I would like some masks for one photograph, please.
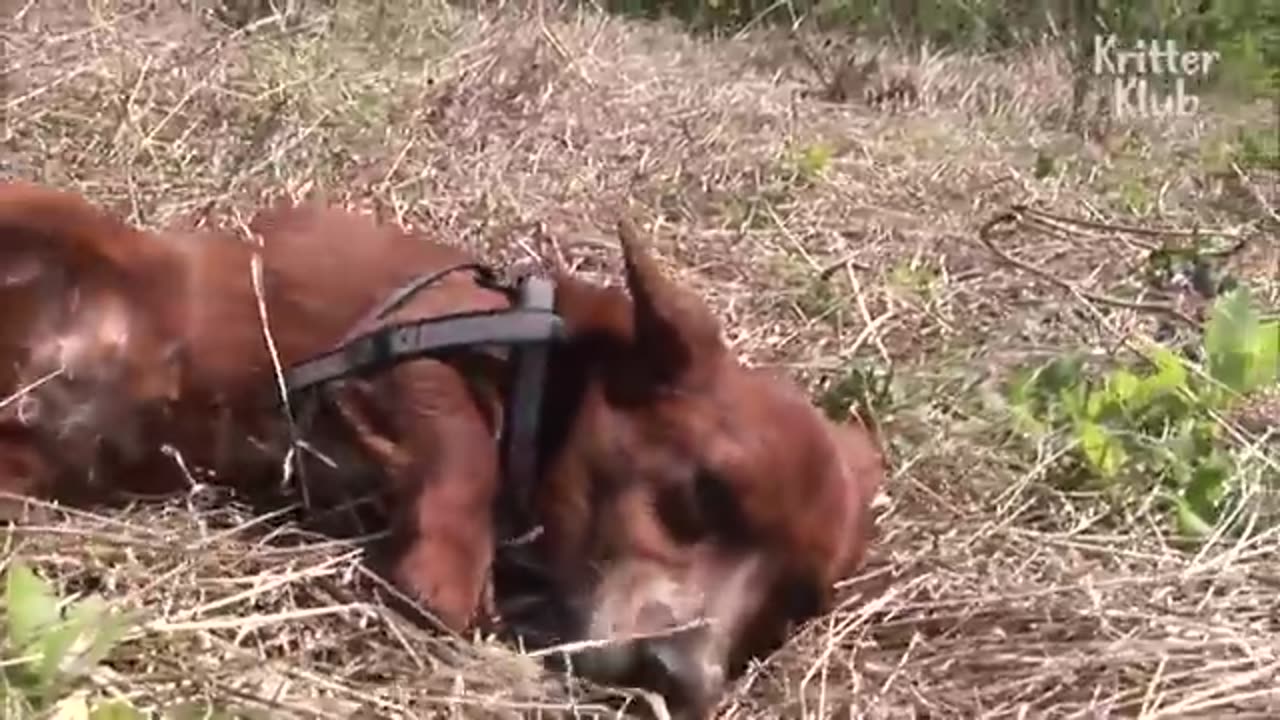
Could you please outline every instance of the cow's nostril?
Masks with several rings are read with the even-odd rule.
[[[672,628],[676,625],[675,613],[670,606],[664,603],[655,601],[649,601],[642,606],[637,615],[637,622],[640,627],[652,632],[659,632]]]

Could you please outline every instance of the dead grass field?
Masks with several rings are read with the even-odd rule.
[[[1115,125],[1104,140],[1083,141],[1061,130],[1071,87],[1066,60],[1049,47],[1006,57],[896,57],[921,75],[922,103],[899,111],[816,100],[813,75],[780,34],[760,29],[726,40],[693,39],[672,26],[514,6],[464,9],[431,0],[303,5],[295,16],[233,31],[214,22],[208,7],[160,0],[10,0],[0,8],[4,47],[0,173],[76,188],[150,226],[211,207],[251,212],[265,195],[315,187],[388,203],[405,219],[496,259],[515,260],[555,246],[584,272],[615,278],[614,210],[631,203],[646,221],[668,266],[712,301],[744,359],[785,367],[820,393],[855,368],[894,368],[894,395],[880,410],[892,436],[895,467],[873,572],[893,582],[865,603],[858,594],[744,677],[722,707],[721,718],[1280,717],[1280,534],[1188,553],[1167,546],[1149,514],[1117,519],[1096,497],[1058,493],[1042,481],[1047,458],[1028,460],[989,419],[985,392],[1013,365],[1072,347],[1111,353],[1126,339],[1155,333],[1157,316],[1092,301],[1090,293],[1132,298],[1154,237],[1114,227],[1220,228],[1249,242],[1230,266],[1271,307],[1280,307],[1279,178],[1229,164],[1238,126],[1265,127],[1274,108],[1216,107],[1174,125]],[[104,516],[65,511],[55,524],[12,529],[3,543],[69,592],[92,590],[145,614],[139,628],[92,680],[98,693],[124,695],[143,708],[205,699],[282,718],[613,716],[594,701],[604,692],[541,673],[535,660],[487,640],[432,638],[370,602],[356,550],[252,517],[205,487],[190,496]],[[979,226],[1015,203],[1098,224],[1023,225],[999,240],[1015,267],[977,241]],[[1054,173],[1036,174],[1037,156],[1056,158]]]

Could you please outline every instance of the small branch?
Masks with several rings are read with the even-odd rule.
[[[236,212],[235,220],[240,229],[250,240],[255,249],[251,257],[251,277],[259,314],[260,323],[272,362],[276,383],[290,434],[290,446],[283,462],[282,471],[283,475],[282,482],[287,484],[292,475],[291,470],[295,465],[299,476],[299,483],[303,506],[307,511],[312,508],[304,465],[298,457],[297,451],[301,444],[301,440],[291,405],[278,351],[269,323],[263,286],[261,250],[265,247],[262,237],[252,232]]]
[[[996,246],[990,237],[990,233],[996,226],[1011,222],[1021,224],[1024,220],[1023,213],[1026,209],[1016,205],[1012,210],[1000,214],[985,224],[979,231],[979,239],[989,250],[1005,263],[1031,274],[1043,280],[1086,299],[1102,305],[1153,313],[1168,315],[1181,321],[1192,327],[1198,327],[1199,323],[1176,308],[1167,304],[1130,301],[1081,289],[1069,282],[1059,278],[1039,267],[1013,257]]]

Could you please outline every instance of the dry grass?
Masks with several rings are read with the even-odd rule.
[[[1250,176],[1222,160],[1237,125],[1263,122],[1265,108],[1206,113],[1168,128],[1117,125],[1098,143],[1074,139],[1059,128],[1071,93],[1065,61],[1050,48],[1004,58],[900,57],[922,77],[922,105],[897,111],[825,104],[802,94],[813,78],[782,39],[762,30],[732,40],[698,41],[670,27],[571,13],[461,9],[433,2],[310,4],[287,22],[266,20],[234,33],[188,3],[35,1],[5,5],[2,173],[79,188],[147,225],[220,206],[250,209],[267,193],[318,187],[386,202],[405,219],[496,259],[513,260],[544,250],[547,236],[583,271],[614,279],[613,209],[630,202],[644,209],[670,268],[713,302],[743,358],[782,367],[818,390],[855,364],[892,365],[903,382],[886,414],[897,460],[876,571],[894,582],[867,605],[851,587],[847,607],[819,621],[746,677],[723,707],[722,717],[1084,717],[1276,717],[1280,710],[1280,631],[1274,534],[1190,554],[1168,547],[1142,514],[1120,527],[1091,497],[1066,498],[1043,483],[1044,465],[1015,452],[984,418],[979,390],[1013,364],[1068,348],[1115,349],[1127,338],[1155,332],[1156,315],[1094,301],[1098,294],[1131,298],[1152,237],[1109,228],[1024,226],[999,240],[1012,265],[978,244],[977,227],[1015,202],[1110,225],[1221,228],[1250,241],[1232,266],[1273,307],[1280,303],[1280,251],[1274,243],[1277,176]],[[27,557],[67,591],[94,589],[145,613],[145,623],[94,682],[145,707],[199,698],[269,709],[271,717],[595,716],[587,688],[542,674],[533,660],[488,641],[432,638],[373,604],[353,549],[270,526],[202,492],[189,497],[105,516],[64,512],[55,523],[11,531],[5,551]],[[1036,177],[1037,154],[1056,157],[1056,172]]]

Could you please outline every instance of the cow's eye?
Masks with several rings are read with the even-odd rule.
[[[722,475],[703,468],[695,477],[693,487],[697,505],[709,531],[722,541],[736,543],[747,543],[750,532],[749,524],[743,515],[739,501],[732,487]]]
[[[656,509],[660,519],[678,542],[687,543],[700,542],[711,538],[717,541],[734,543],[747,542],[749,529],[742,515],[739,503],[730,486],[723,477],[706,468],[700,468],[687,481],[673,484],[663,489],[656,498]]]
[[[699,505],[696,493],[693,486],[685,483],[676,483],[661,489],[656,498],[655,509],[659,519],[670,533],[673,539],[681,543],[692,543],[700,541],[706,536],[708,529],[706,519]]]

